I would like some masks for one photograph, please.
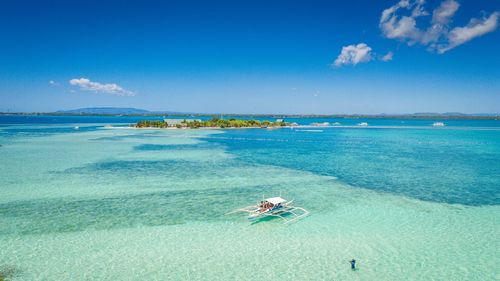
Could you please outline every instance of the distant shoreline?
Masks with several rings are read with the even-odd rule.
[[[225,117],[233,117],[237,116],[242,117],[265,118],[305,118],[346,119],[424,119],[461,120],[500,120],[500,115],[442,115],[438,114],[434,115],[372,115],[362,115],[356,114],[348,115],[344,114],[336,115],[307,115],[285,114],[222,114]],[[221,114],[164,114],[159,113],[143,114],[84,114],[62,113],[54,113],[32,112],[28,113],[20,112],[0,112],[0,116],[73,116],[71,117],[78,116],[83,117],[88,116],[99,117],[97,116],[110,117],[160,117],[208,117]]]

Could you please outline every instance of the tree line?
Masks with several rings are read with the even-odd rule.
[[[288,123],[283,121],[276,121],[272,122],[267,120],[262,121],[256,120],[228,119],[221,119],[217,117],[213,117],[212,119],[208,120],[184,120],[177,124],[175,124],[175,127],[180,128],[191,128],[193,129],[205,127],[222,128],[241,128],[258,127],[262,128],[271,127],[280,127],[288,125]],[[142,120],[137,123],[134,127],[141,128],[166,128],[170,126],[167,122],[160,120]]]

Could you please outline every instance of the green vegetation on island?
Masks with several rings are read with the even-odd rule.
[[[141,120],[143,121],[139,121],[135,126],[135,127],[140,128],[147,128],[151,127],[158,128],[165,128],[167,127],[167,123],[163,121],[159,120]]]
[[[195,119],[191,120],[187,119],[181,120],[175,120],[169,119],[172,121],[162,120],[146,120],[140,121],[134,126],[137,128],[165,128],[169,127],[184,128],[189,128],[193,129],[200,128],[256,128],[281,127],[289,125],[288,123],[281,120],[274,121],[274,122],[266,120],[262,121],[256,120],[228,119],[222,119],[215,117],[209,120],[203,120]]]

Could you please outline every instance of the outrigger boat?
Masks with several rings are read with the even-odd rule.
[[[292,206],[293,200],[288,201],[280,197],[272,197],[262,201],[256,205],[249,206],[235,210],[225,214],[227,215],[236,213],[241,212],[245,212],[249,214],[247,218],[251,221],[255,221],[267,217],[278,217],[284,220],[285,224],[295,221],[309,215],[309,211],[305,210],[304,208]]]

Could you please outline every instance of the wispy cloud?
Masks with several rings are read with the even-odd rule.
[[[81,78],[77,79],[72,79],[68,81],[71,85],[79,87],[80,90],[96,92],[97,93],[102,93],[121,96],[135,96],[136,93],[125,89],[114,83],[103,84],[98,82],[93,82],[86,78]]]
[[[428,46],[430,51],[436,51],[441,54],[467,42],[475,38],[496,30],[499,12],[494,12],[488,17],[484,17],[481,19],[471,19],[468,25],[463,27],[450,27],[450,23],[460,6],[458,2],[454,0],[445,0],[436,8],[432,12],[432,17],[427,29],[422,29],[417,26],[417,19],[420,17],[430,15],[424,8],[425,0],[400,0],[398,3],[384,10],[382,13],[379,24],[383,34],[386,38],[395,39],[405,42],[409,45],[420,44]]]
[[[484,34],[494,31],[496,29],[499,15],[499,12],[495,12],[488,17],[480,20],[475,19],[471,19],[468,25],[463,27],[456,27],[451,30],[447,35],[448,43],[444,45],[437,46],[438,52],[443,53],[451,49],[456,47]]]
[[[446,0],[441,3],[440,6],[433,11],[432,19],[432,23],[433,25],[438,24],[447,24],[452,18],[459,8],[459,3],[453,0]]]
[[[383,56],[379,59],[385,62],[391,61],[393,59],[393,55],[394,55],[392,51],[390,51],[385,55]]]
[[[58,86],[61,85],[57,82],[53,80],[49,80],[49,82],[47,82],[51,85]]]
[[[415,42],[421,36],[420,31],[416,26],[416,22],[415,18],[426,14],[422,11],[422,0],[417,3],[411,3],[407,0],[401,0],[401,1],[387,9],[385,9],[382,13],[380,21],[380,27],[387,38],[395,39],[403,39],[407,40],[411,43]],[[398,16],[397,12],[401,9],[413,10],[412,11],[411,15],[405,16]]]
[[[355,65],[359,63],[366,62],[372,60],[371,49],[366,43],[360,43],[356,45],[349,45],[342,48],[341,52],[334,62],[333,65],[337,67],[340,67],[344,65]]]

